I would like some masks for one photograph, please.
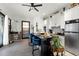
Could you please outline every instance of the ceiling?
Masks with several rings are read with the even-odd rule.
[[[40,11],[38,12],[34,10],[30,11],[31,12],[28,11],[30,7],[26,6],[22,6],[23,3],[2,3],[4,4],[0,4],[1,5],[7,10],[7,14],[11,16],[16,19],[17,18],[23,18],[24,19],[28,17],[35,17],[40,16],[44,16],[48,14],[52,13],[62,8],[68,4],[66,3],[40,3],[44,6],[40,7],[38,7],[36,8]],[[28,3],[26,3],[26,4],[30,4]],[[25,4],[25,3],[24,3],[24,4]]]

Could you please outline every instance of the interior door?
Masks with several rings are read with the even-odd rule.
[[[24,39],[29,38],[30,28],[30,22],[28,21],[22,21],[22,38]]]
[[[0,15],[0,46],[2,46],[3,42],[3,29],[4,25],[3,27],[4,23],[4,17],[1,13]]]

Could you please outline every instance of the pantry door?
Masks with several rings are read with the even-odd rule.
[[[28,21],[22,21],[22,39],[24,39],[29,38],[30,28],[30,22]]]

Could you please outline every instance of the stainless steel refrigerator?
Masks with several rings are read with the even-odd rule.
[[[70,20],[65,22],[65,50],[75,55],[79,55],[79,19],[74,19],[76,20]]]

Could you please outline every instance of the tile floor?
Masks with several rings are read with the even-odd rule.
[[[32,56],[32,48],[28,45],[28,41],[30,40],[26,39],[23,39],[25,40],[18,41],[7,46],[3,46],[5,47],[0,48],[0,56]],[[69,52],[65,51],[64,54],[64,56],[75,56],[69,53]],[[63,42],[65,41],[63,39],[65,38],[61,37],[62,38],[62,42]],[[63,44],[64,44],[65,43],[63,43]]]
[[[74,55],[66,51],[65,50],[64,56],[74,56]]]
[[[28,44],[28,39],[25,39],[14,43],[7,46],[5,46],[1,48],[0,49],[0,56],[32,56],[32,49]]]

